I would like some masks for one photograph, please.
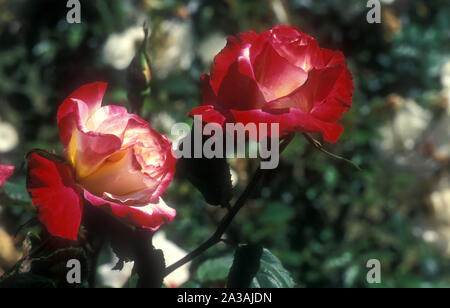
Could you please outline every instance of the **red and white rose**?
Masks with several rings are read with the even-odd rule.
[[[149,123],[138,116],[127,112],[126,108],[112,105],[102,106],[102,101],[107,84],[98,82],[83,86],[66,98],[59,108],[57,116],[60,137],[65,147],[64,154],[68,164],[51,160],[36,153],[32,153],[29,158],[27,188],[38,211],[38,217],[52,235],[75,240],[81,223],[84,200],[91,204],[105,209],[138,227],[154,230],[158,229],[164,222],[170,222],[176,214],[175,210],[160,202],[160,196],[173,179],[176,161],[171,148],[171,142],[152,128]]]

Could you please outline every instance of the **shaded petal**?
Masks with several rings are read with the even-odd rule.
[[[212,105],[217,103],[217,97],[211,85],[210,80],[210,76],[206,74],[201,75],[202,87],[202,105]]]
[[[334,122],[338,121],[341,116],[344,112],[348,111],[352,104],[353,82],[353,77],[350,71],[346,67],[334,84],[334,86],[329,95],[321,102],[316,102],[314,106],[311,111],[311,115],[321,120],[330,122]]]
[[[12,176],[13,173],[15,168],[14,166],[6,165],[0,165],[0,186],[2,186],[7,179]]]
[[[205,106],[200,106],[193,109],[189,112],[189,116],[201,115],[202,117],[202,121],[209,123],[217,123],[221,125],[226,121],[226,118],[222,113],[215,109],[215,107],[211,105],[203,105]]]
[[[295,108],[287,108],[289,109],[277,111],[280,113],[271,113],[256,109],[244,111],[236,110],[231,110],[234,117],[234,122],[239,122],[245,125],[249,123],[268,123],[268,135],[271,136],[270,124],[274,123],[278,123],[279,125],[280,136],[286,135],[287,133],[292,131],[303,132],[320,132],[322,135],[325,141],[332,143],[337,141],[343,130],[343,125],[326,122],[319,120],[307,113]],[[259,132],[258,137],[260,138],[264,135]]]
[[[151,203],[145,206],[139,207],[128,206],[105,200],[90,193],[86,190],[84,190],[84,198],[93,205],[109,211],[116,216],[124,219],[128,222],[137,227],[148,229],[155,232],[162,224],[171,222],[176,215],[176,211],[168,206],[160,199],[160,202],[156,204]]]
[[[223,79],[227,73],[229,68],[231,64],[235,62],[240,51],[240,44],[237,38],[233,37],[228,37],[226,46],[222,50],[222,51],[215,56],[213,65],[210,72],[210,83],[212,88],[216,94],[219,92],[220,85]]]
[[[83,201],[77,190],[77,187],[73,179],[73,173],[71,167],[61,163],[49,160],[33,152],[29,158],[28,165],[27,188],[34,205],[38,211],[38,218],[46,227],[50,234],[67,239],[76,240],[82,216],[82,207]]]
[[[259,108],[266,102],[264,95],[257,83],[254,79],[241,73],[239,69],[239,62],[236,62],[231,65],[227,74],[221,84],[218,95],[218,104],[225,109],[234,109],[245,110]]]
[[[251,31],[247,33],[243,33],[239,34],[237,38],[231,36],[227,39],[227,43],[220,53],[216,55],[214,59],[214,63],[211,69],[211,79],[210,81],[212,88],[216,94],[219,92],[220,85],[223,79],[227,73],[229,68],[237,59],[241,52],[242,46],[251,43],[257,36],[256,32]]]
[[[312,65],[315,69],[319,69],[332,67],[338,65],[346,65],[345,57],[341,51],[335,51],[327,49],[321,48],[317,53],[317,54],[312,60]]]

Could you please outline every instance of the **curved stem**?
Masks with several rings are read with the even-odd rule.
[[[166,276],[178,268],[182,266],[198,256],[211,247],[220,242],[223,235],[240,209],[245,205],[247,200],[267,171],[269,170],[258,168],[251,180],[239,198],[220,222],[218,227],[212,236],[197,248],[178,261],[169,266],[165,269],[164,276]],[[280,145],[279,154],[282,153],[295,136],[293,133],[285,137]]]

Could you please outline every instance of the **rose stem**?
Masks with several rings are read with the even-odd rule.
[[[269,169],[260,169],[259,166],[251,180],[239,198],[224,217],[213,235],[206,241],[194,250],[181,259],[166,268],[164,274],[165,277],[178,268],[192,260],[214,245],[221,241],[222,236],[225,232],[240,209],[245,205],[247,200],[267,171]],[[284,137],[280,147],[279,154],[281,154],[293,139],[296,135],[292,133]]]

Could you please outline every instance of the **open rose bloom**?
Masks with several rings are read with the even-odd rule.
[[[29,169],[27,185],[34,205],[38,208],[38,217],[52,235],[76,240],[82,216],[84,200],[95,206],[102,208],[138,227],[154,230],[158,229],[164,222],[170,222],[176,214],[175,210],[164,204],[160,197],[172,180],[175,170],[176,159],[172,153],[170,140],[151,128],[150,124],[136,115],[127,113],[126,108],[119,106],[101,106],[106,87],[105,83],[94,83],[83,86],[68,97],[59,108],[57,117],[61,139],[65,147],[64,152],[67,163],[51,160],[36,153],[32,153],[29,159]]]
[[[293,131],[302,132],[320,132],[326,142],[336,142],[343,130],[343,126],[336,123],[344,112],[351,106],[353,88],[352,73],[348,70],[343,53],[320,48],[316,40],[293,27],[277,26],[259,34],[252,31],[228,39],[227,45],[215,58],[210,75],[203,75],[203,105],[192,110],[189,115],[202,115],[202,121],[209,123],[267,123],[279,123],[280,136]]]

